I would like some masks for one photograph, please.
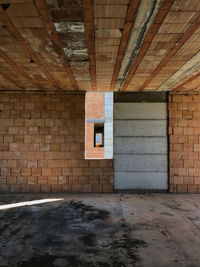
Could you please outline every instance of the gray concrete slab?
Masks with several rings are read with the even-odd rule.
[[[193,266],[200,266],[200,195],[184,195],[163,194],[141,195],[97,194],[86,194],[82,195],[74,194],[53,194],[49,195],[41,194],[27,195],[3,194],[0,197],[0,266],[71,266],[99,266],[103,267],[150,266],[154,267]],[[17,202],[18,207],[14,206]],[[39,202],[30,202],[34,200]]]

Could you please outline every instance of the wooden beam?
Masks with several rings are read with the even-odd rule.
[[[95,45],[95,34],[94,15],[94,1],[92,0],[82,0],[82,7],[84,20],[85,28],[85,33],[87,46],[88,50],[89,64],[91,78],[92,88],[94,90],[96,90],[97,87],[96,82],[96,64]]]
[[[135,15],[137,11],[138,5],[139,7],[140,0],[130,0],[125,21],[125,22],[122,35],[120,44],[117,57],[116,60],[114,70],[110,87],[110,90],[113,91],[118,77],[121,65],[121,63],[124,57],[128,43],[131,31],[132,28],[135,20]]]
[[[129,84],[133,76],[134,75],[147,52],[151,44],[151,42],[159,30],[168,13],[172,6],[175,0],[164,0],[161,7],[160,8],[157,13],[153,23],[150,27],[147,34],[146,35],[138,53],[136,57],[135,58],[127,77],[121,90],[124,91],[125,91]]]
[[[196,79],[200,77],[200,72],[197,73],[185,79],[182,83],[177,86],[171,89],[173,90],[173,91],[182,89],[185,84],[186,86],[186,84],[191,82]]]
[[[4,59],[4,61],[10,65],[16,70],[31,83],[39,89],[42,90],[44,90],[44,88],[39,84],[30,76],[19,66],[4,52],[0,49],[0,57]]]
[[[32,60],[37,64],[40,70],[44,73],[47,78],[52,84],[54,87],[55,88],[59,90],[61,89],[60,86],[58,86],[56,81],[55,80],[51,75],[39,58],[35,53],[31,47],[26,41],[15,26],[14,25],[10,19],[4,11],[0,5],[0,21],[7,27],[10,32],[15,38],[23,48],[29,55]]]
[[[146,79],[143,85],[141,86],[140,86],[139,90],[144,90],[144,89],[155,77],[166,65],[181,48],[188,40],[194,33],[199,27],[200,21],[200,14],[182,36],[179,40],[169,52],[166,56],[156,68],[152,73],[150,77]]]
[[[0,71],[0,75],[5,79],[17,86],[17,87],[21,89],[26,89],[24,87],[20,85],[8,75]]]
[[[64,68],[67,73],[72,85],[74,89],[79,90],[77,83],[73,75],[73,73],[70,66],[65,54],[58,35],[56,30],[51,20],[50,13],[49,15],[48,7],[46,1],[47,0],[34,0],[34,4],[39,14],[40,15],[44,25],[47,30],[48,33],[53,44],[54,48],[57,53]]]

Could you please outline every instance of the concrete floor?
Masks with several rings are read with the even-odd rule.
[[[27,195],[1,194],[0,199],[0,266],[23,266],[35,267],[68,266],[73,267],[92,266],[106,267],[151,266],[155,267],[160,266],[200,266],[200,195],[176,195],[170,194],[134,195],[98,194],[90,195],[65,195],[61,194],[47,195]],[[6,209],[5,204],[18,203],[35,200],[48,199],[61,199],[57,201]]]

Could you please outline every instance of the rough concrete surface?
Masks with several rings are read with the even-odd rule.
[[[18,266],[25,267],[56,266],[60,267],[65,266],[98,266],[102,267],[155,266],[200,266],[200,200],[200,195],[179,195],[159,194],[145,195],[89,194],[81,195],[73,194],[69,195],[59,194],[50,195],[40,194],[1,194],[0,199],[0,266]],[[5,209],[3,205],[8,204],[20,203],[26,201],[52,199],[52,198],[61,200]]]

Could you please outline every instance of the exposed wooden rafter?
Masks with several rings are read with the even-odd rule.
[[[26,41],[15,26],[14,25],[10,19],[4,11],[2,7],[0,5],[0,21],[7,27],[10,32],[29,55],[32,60],[37,64],[40,70],[44,73],[47,78],[57,90],[61,89],[60,86],[58,86],[56,81],[55,80],[51,75],[39,58],[35,53],[31,47]]]
[[[113,91],[119,74],[121,63],[124,57],[129,39],[132,27],[135,20],[135,18],[134,16],[137,11],[138,6],[140,2],[140,0],[130,0],[125,21],[125,22],[122,35],[119,49],[115,64],[114,70],[111,83],[110,90]]]
[[[59,39],[59,37],[55,28],[51,20],[47,5],[46,0],[33,0],[34,4],[47,30],[54,47],[54,48],[57,53],[64,68],[67,73],[72,85],[74,89],[78,90],[79,89],[76,81],[73,75],[73,73],[70,66],[63,49]]]
[[[1,76],[5,79],[17,86],[19,88],[24,90],[25,88],[23,86],[19,84],[8,75],[0,71],[0,76]]]
[[[4,61],[10,65],[16,70],[31,83],[39,89],[44,90],[44,88],[39,84],[31,77],[19,66],[4,52],[0,49],[0,57],[4,59]]]
[[[159,30],[168,13],[172,6],[175,0],[164,0],[163,4],[162,5],[158,11],[158,13],[157,13],[153,23],[147,33],[142,44],[138,53],[134,61],[128,74],[121,90],[124,91],[125,91],[129,84],[133,76],[137,70],[143,58],[147,52],[151,44],[151,42],[154,38],[156,34]]]
[[[187,84],[188,83],[190,83],[194,80],[200,77],[200,72],[197,73],[185,79],[182,83],[177,86],[171,89],[174,91],[179,90],[180,90],[184,87],[183,86]]]
[[[94,1],[90,0],[82,0],[83,18],[84,16],[85,32],[86,40],[88,51],[89,63],[92,86],[92,90],[96,90],[96,66],[95,47],[95,34],[94,15]]]
[[[140,90],[144,90],[144,89],[155,77],[166,65],[181,48],[188,40],[194,33],[199,27],[200,21],[200,14],[194,21],[184,34],[182,36],[179,40],[169,52],[166,56],[156,68],[152,73],[150,77],[146,79],[144,83],[139,89]]]

